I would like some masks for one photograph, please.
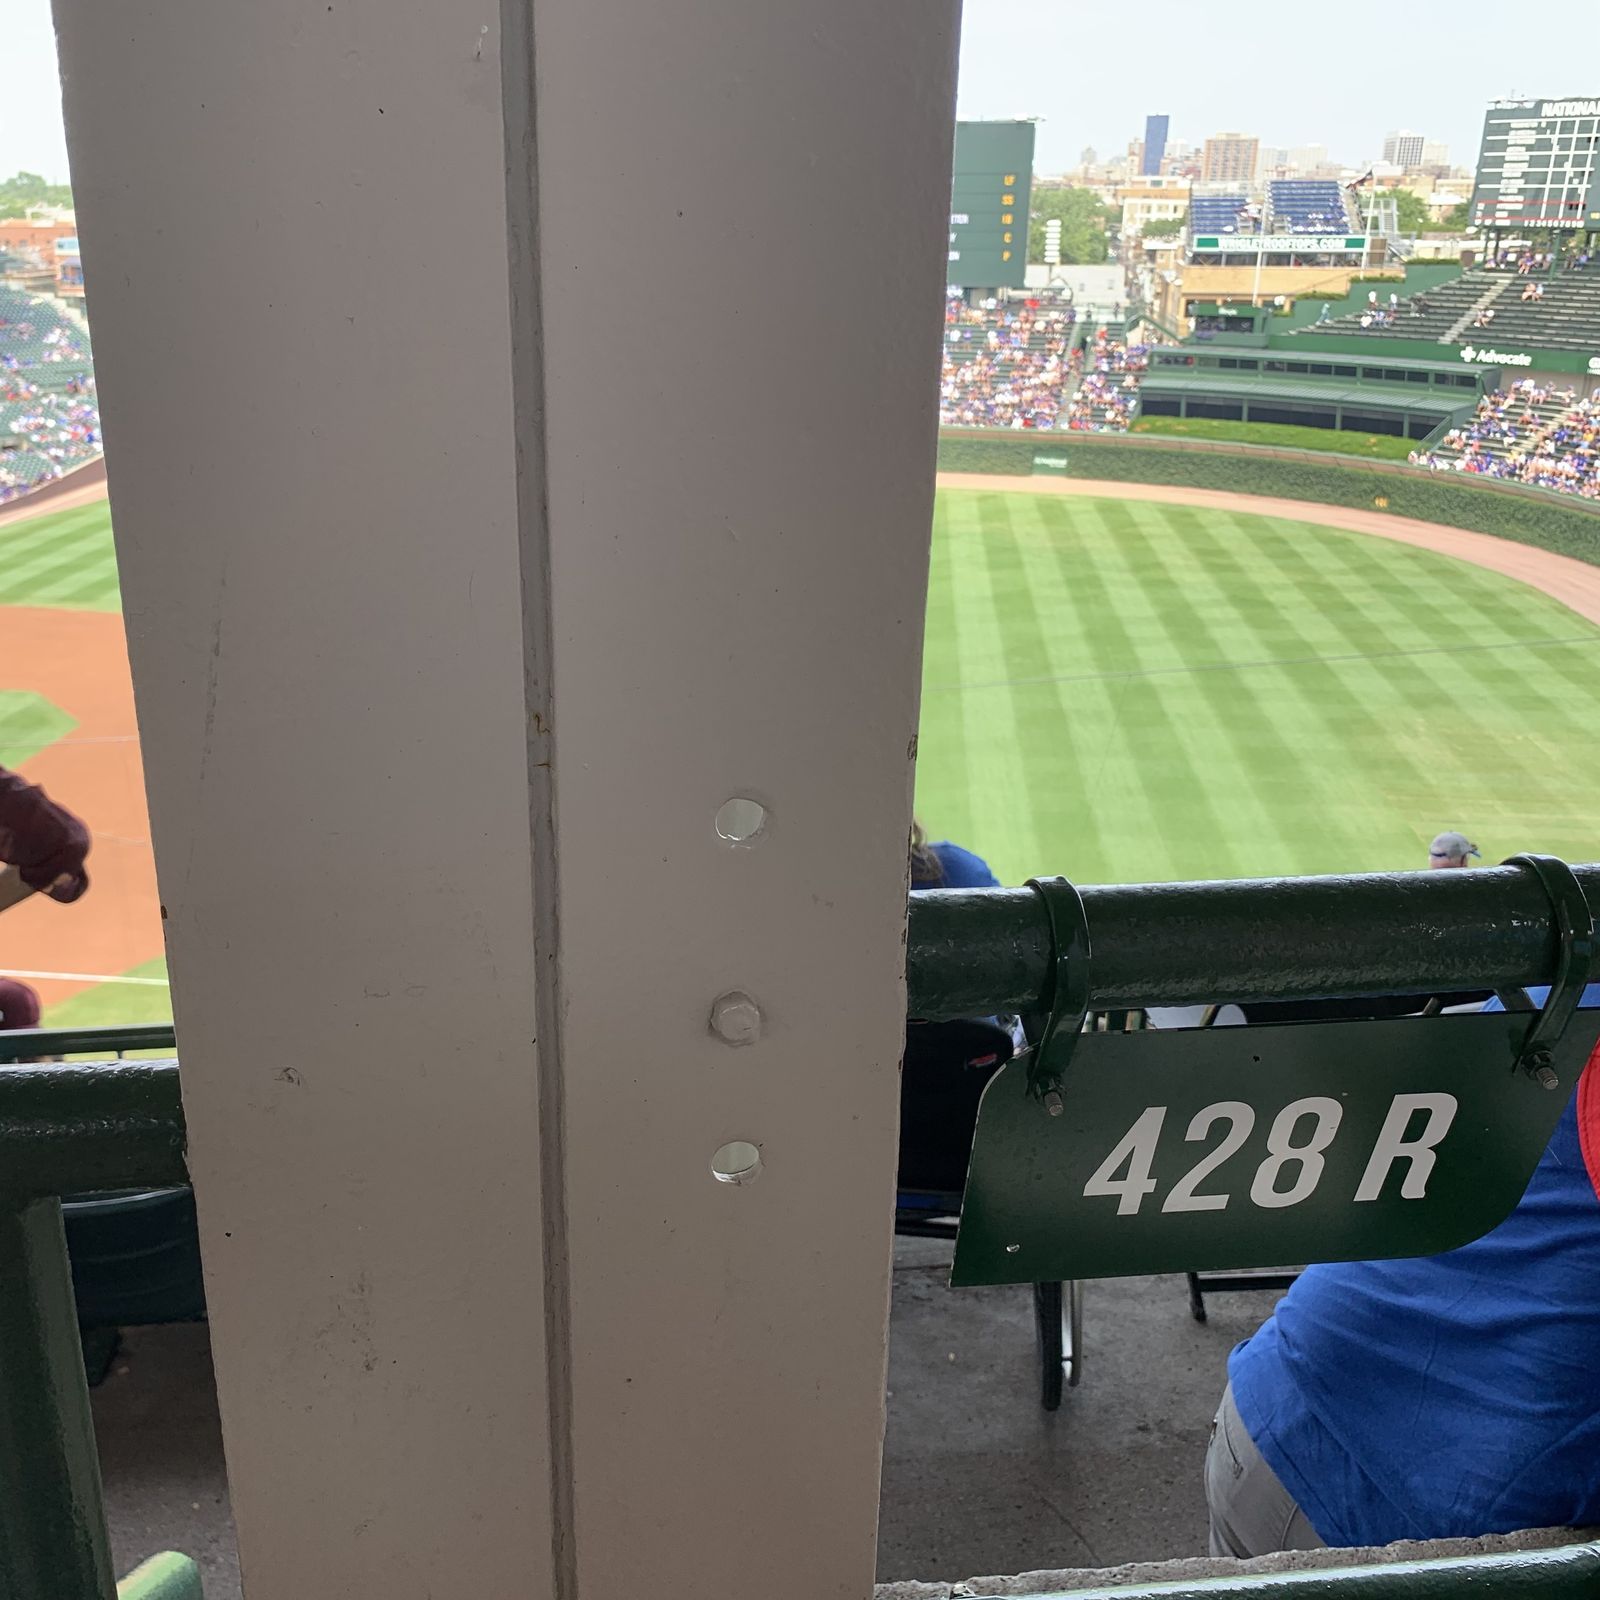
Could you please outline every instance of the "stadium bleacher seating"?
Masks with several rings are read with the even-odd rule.
[[[1351,223],[1342,186],[1335,180],[1302,179],[1273,180],[1268,187],[1269,231],[1279,234],[1329,235],[1348,233]]]
[[[101,454],[99,419],[88,336],[81,326],[52,299],[0,284],[0,503],[13,499]]]
[[[1477,274],[1467,274],[1421,293],[1402,298],[1393,321],[1374,322],[1363,328],[1359,312],[1309,325],[1299,331],[1307,333],[1356,333],[1378,338],[1394,338],[1446,342],[1449,331],[1470,314],[1485,292],[1484,285]],[[1388,292],[1386,288],[1379,296],[1379,309],[1388,314]]]
[[[1248,203],[1244,193],[1224,196],[1192,196],[1190,204],[1190,229],[1193,234],[1217,234],[1255,231],[1254,224],[1243,216]]]
[[[1429,450],[1412,454],[1412,462],[1435,471],[1455,471],[1532,485],[1600,499],[1600,402],[1578,399],[1574,391],[1543,386],[1530,379],[1482,398],[1473,417],[1451,429]]]
[[[1582,270],[1565,271],[1548,278],[1529,279],[1513,274],[1491,272],[1483,275],[1507,285],[1495,302],[1494,336],[1497,342],[1587,353],[1600,353],[1600,266],[1590,266]],[[1542,285],[1542,298],[1523,302],[1521,294],[1530,281]]]
[[[948,426],[1053,428],[1075,385],[1075,351],[1081,335],[1073,307],[1008,302],[990,309],[952,300],[947,303],[941,393],[941,424]]]
[[[1450,345],[1491,341],[1501,348],[1558,350],[1590,354],[1600,353],[1600,264],[1536,278],[1498,270],[1476,269],[1419,294],[1402,298],[1390,317],[1387,295],[1380,295],[1379,316],[1363,327],[1361,312],[1302,327],[1301,333],[1359,334],[1375,338],[1423,339]],[[1520,298],[1530,282],[1543,285],[1539,300]],[[1476,320],[1486,312],[1493,314],[1485,324]]]
[[[1079,321],[1072,307],[1009,302],[993,308],[974,307],[953,299],[947,305],[940,405],[940,426],[1052,430],[1125,431],[1135,408],[1145,346],[1129,348],[1119,336],[1121,324]]]

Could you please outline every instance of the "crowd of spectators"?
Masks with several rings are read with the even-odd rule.
[[[1484,396],[1470,421],[1449,430],[1432,451],[1411,453],[1410,461],[1429,470],[1461,472],[1600,499],[1600,397],[1579,399],[1572,389],[1552,389],[1527,378],[1506,391]]]
[[[947,302],[941,389],[941,423],[946,426],[1054,429],[1074,383],[1073,343],[1077,315],[1071,306],[1050,306],[1034,300],[1003,304],[994,302],[973,306],[955,298]]]
[[[1082,379],[1069,408],[1065,426],[1074,431],[1127,432],[1137,403],[1140,378],[1148,363],[1148,344],[1127,345],[1124,341],[1110,337],[1102,328],[1084,348]]]
[[[1588,268],[1593,258],[1590,250],[1587,247],[1567,253],[1562,257],[1552,250],[1502,249],[1486,257],[1482,264],[1484,270],[1514,272],[1523,276],[1548,274],[1558,266],[1567,271],[1582,270]]]
[[[953,298],[947,305],[939,416],[942,426],[1080,431],[1126,431],[1136,401],[1138,382],[1146,362],[1146,346],[1128,347],[1102,327],[1091,334],[1079,328],[1074,308],[1030,301],[972,306]]]
[[[77,326],[48,299],[0,288],[0,503],[12,500],[101,454],[100,422],[87,340]]]

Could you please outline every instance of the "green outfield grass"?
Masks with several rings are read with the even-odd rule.
[[[1058,871],[1089,883],[1420,867],[1428,838],[1443,827],[1465,828],[1492,860],[1524,849],[1600,859],[1600,630],[1539,593],[1470,565],[1380,539],[1283,519],[1127,501],[953,490],[940,493],[933,544],[917,806],[931,832],[978,850],[1006,882]],[[117,608],[118,596],[107,509],[102,504],[0,528],[0,603]],[[169,1015],[165,987],[108,984],[51,1010],[51,1024],[152,1020]],[[0,695],[0,761],[18,759],[69,730],[61,714],[32,695]],[[161,977],[159,962],[132,976]]]
[[[0,604],[108,611],[120,611],[120,596],[108,503],[102,500],[76,509],[45,514],[0,527]]]
[[[1435,831],[1462,827],[1492,860],[1527,849],[1592,861],[1600,847],[1600,630],[1543,595],[1477,567],[1380,539],[1287,520],[1139,502],[948,490],[940,494],[932,561],[917,806],[934,838],[951,838],[986,856],[1004,882],[1059,871],[1086,883],[1418,868]]]
[[[1253,423],[1212,418],[1156,417],[1141,417],[1131,428],[1132,433],[1262,445],[1347,455],[1366,458],[1404,461],[1417,446],[1417,442],[1393,436],[1283,424]]]
[[[73,719],[49,701],[32,693],[0,687],[0,767],[16,768],[46,746],[67,735],[76,725]],[[4,636],[4,621],[0,618],[0,642]],[[0,656],[0,672],[3,672],[3,656]]]
[[[53,1028],[71,1029],[106,1026],[122,1026],[171,1021],[172,1013],[165,958],[158,958],[133,969],[123,976],[144,981],[136,983],[102,983],[46,1009],[42,1025]]]

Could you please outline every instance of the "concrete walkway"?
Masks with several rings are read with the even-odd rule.
[[[1277,1297],[1268,1292],[1210,1297],[1207,1325],[1192,1321],[1182,1277],[1105,1280],[1086,1285],[1084,1379],[1053,1416],[1039,1409],[1031,1295],[1027,1288],[947,1289],[948,1246],[901,1240],[894,1281],[889,1403],[879,1547],[879,1580],[952,1580],[971,1574],[1117,1565],[1205,1554],[1207,1525],[1200,1470],[1229,1349],[1262,1321]]]
[[[1031,1301],[1027,1289],[948,1290],[948,1245],[899,1240],[894,1278],[889,1415],[884,1468],[878,1600],[943,1600],[962,1595],[1047,1595],[1092,1584],[1099,1587],[1559,1544],[1578,1536],[1566,1531],[1365,1552],[1319,1552],[1240,1563],[1208,1561],[1200,1464],[1229,1349],[1256,1326],[1274,1301],[1272,1294],[1210,1295],[1208,1324],[1191,1321],[1182,1278],[1116,1279],[1088,1285],[1085,1379],[1052,1417],[1038,1408]],[[209,1600],[241,1600],[205,1327],[133,1330],[94,1403],[118,1573],[157,1551],[176,1548],[197,1558]]]

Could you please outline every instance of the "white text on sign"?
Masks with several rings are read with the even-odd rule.
[[[1321,1095],[1291,1101],[1275,1115],[1266,1137],[1267,1155],[1257,1166],[1248,1187],[1249,1202],[1265,1210],[1295,1206],[1313,1195],[1325,1172],[1326,1154],[1338,1136],[1344,1109],[1340,1101]],[[1436,1149],[1448,1132],[1459,1106],[1455,1096],[1442,1092],[1398,1093],[1392,1099],[1353,1196],[1353,1202],[1378,1201],[1395,1166],[1404,1165],[1399,1194],[1406,1200],[1423,1199],[1436,1161]],[[1220,1125],[1226,1127],[1221,1137],[1170,1189],[1160,1206],[1164,1214],[1224,1210],[1233,1198],[1231,1190],[1201,1187],[1243,1148],[1256,1126],[1257,1109],[1242,1101],[1220,1101],[1195,1112],[1183,1135],[1186,1143],[1206,1143]],[[1145,1109],[1083,1186],[1085,1198],[1116,1198],[1118,1216],[1135,1215],[1160,1185],[1152,1175],[1167,1116],[1166,1105]],[[1419,1112],[1424,1120],[1414,1135],[1410,1132]]]

